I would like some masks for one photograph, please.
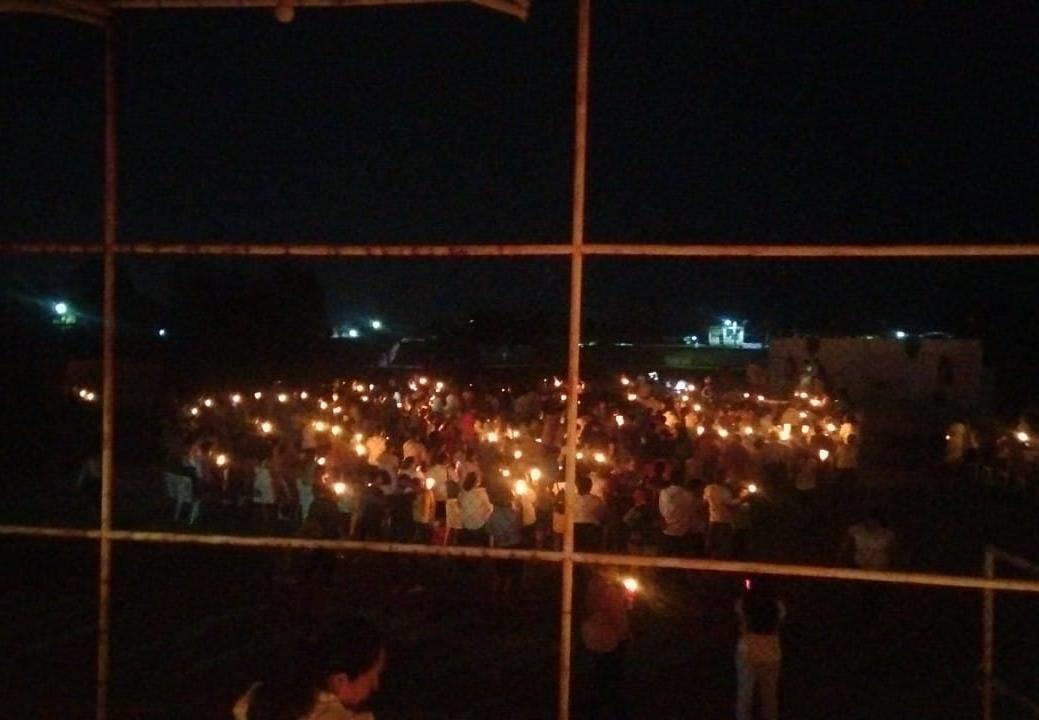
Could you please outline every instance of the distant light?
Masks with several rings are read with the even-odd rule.
[[[533,482],[537,482],[542,476],[542,471],[538,468],[535,467],[530,469],[528,473],[530,478]]]
[[[268,434],[273,431],[273,425],[270,421],[265,421],[260,424],[260,428],[263,433]]]
[[[1019,442],[1024,443],[1028,443],[1030,439],[1029,433],[1022,431],[1016,432],[1016,438]]]
[[[59,315],[64,315],[68,313],[69,307],[66,302],[56,302],[53,307],[55,313]]]
[[[827,460],[830,454],[827,449],[820,449],[818,452],[819,459],[824,462]]]
[[[308,399],[309,395],[306,391],[302,391],[299,395],[300,399],[304,400]]]
[[[618,414],[614,416],[615,422],[618,427],[622,427],[625,423],[625,418],[622,414]]]
[[[383,326],[382,322],[378,319],[374,319],[370,321],[370,325],[373,330],[381,330]]]
[[[758,489],[757,485],[753,483],[752,483],[747,486],[748,493],[754,494],[757,493]]]
[[[356,454],[363,457],[367,454],[367,450],[366,445],[360,443],[356,443],[354,449]]]
[[[894,332],[896,339],[904,339],[907,337],[907,333],[903,331],[899,330],[898,330]]]
[[[214,402],[212,398],[205,398],[203,401],[204,406],[208,408],[212,408],[214,406]]]
[[[168,331],[164,328],[159,328],[157,332],[158,336],[161,337],[166,337]]]
[[[258,400],[262,399],[263,395],[262,391],[257,391],[253,393],[254,399]]]
[[[231,401],[233,405],[237,405],[241,403],[242,397],[239,393],[231,394]]]
[[[279,393],[277,396],[277,400],[281,403],[285,403],[288,401],[289,397],[287,393]]]
[[[343,495],[346,493],[347,487],[346,483],[338,481],[333,484],[333,490],[336,495]]]
[[[343,434],[343,428],[339,425],[333,425],[330,430],[333,436],[338,437]]]
[[[529,491],[529,487],[525,481],[521,480],[517,480],[514,485],[514,491],[517,496],[521,496],[526,495]]]
[[[354,339],[359,338],[360,334],[358,330],[353,328],[349,328],[347,332],[347,337]]]
[[[215,462],[218,467],[224,467],[228,462],[228,458],[226,454],[221,453],[216,456]]]
[[[518,460],[522,458],[523,454],[522,450],[518,449],[514,450],[513,455],[514,459]]]
[[[425,486],[427,490],[433,490],[436,485],[436,479],[432,477],[428,477],[425,481]]]
[[[605,453],[601,452],[594,452],[593,458],[596,463],[603,464],[607,463],[607,457]]]
[[[326,458],[322,456],[323,457],[320,457],[316,458],[316,464],[320,466],[325,466],[327,462]]]
[[[639,590],[639,582],[633,577],[625,577],[622,582],[623,585],[628,592],[634,594]]]

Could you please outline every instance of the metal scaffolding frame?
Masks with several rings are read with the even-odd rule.
[[[0,254],[102,255],[104,271],[102,367],[102,474],[99,528],[93,529],[0,525],[0,536],[95,541],[99,544],[96,718],[107,720],[110,673],[110,588],[113,542],[179,544],[264,548],[349,550],[382,553],[479,558],[511,558],[560,564],[561,582],[558,719],[569,720],[574,564],[615,565],[900,584],[981,590],[988,599],[995,590],[1039,594],[1038,581],[909,572],[882,572],[833,567],[575,552],[572,509],[576,492],[576,431],[580,357],[583,257],[660,257],[772,259],[922,259],[1039,257],[1039,243],[908,244],[894,245],[842,244],[678,244],[584,243],[590,21],[590,0],[576,0],[578,16],[571,236],[570,243],[457,245],[449,244],[390,245],[174,243],[135,242],[127,244],[117,242],[117,105],[114,10],[221,7],[226,8],[271,8],[287,3],[293,7],[343,7],[460,2],[465,0],[46,0],[42,2],[0,0],[0,12],[42,12],[100,25],[104,31],[104,203],[102,243],[67,243],[52,241],[0,244]],[[116,530],[112,526],[116,470],[114,462],[116,285],[116,261],[118,256],[220,256],[274,258],[364,258],[570,257],[570,272],[566,436],[566,519],[562,551],[508,550],[366,542]],[[530,0],[470,0],[476,4],[525,18]]]

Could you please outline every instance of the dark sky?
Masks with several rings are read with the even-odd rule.
[[[1033,3],[638,1],[594,0],[588,204],[588,241],[679,242],[866,242],[1031,240],[1039,235],[1039,168],[1034,108],[1039,107],[1039,6]],[[119,22],[121,237],[126,241],[507,242],[567,241],[569,234],[575,16],[572,2],[536,0],[528,23],[468,5],[302,12],[286,27],[262,11],[127,12]],[[684,334],[700,313],[743,316],[762,327],[857,331],[868,326],[981,333],[986,338],[1033,330],[1037,263],[751,263],[593,260],[587,262],[586,301],[591,318]],[[0,184],[0,241],[97,239],[101,220],[101,32],[50,19],[0,16]],[[562,329],[567,288],[565,261],[517,262],[359,261],[317,266],[334,318],[379,314],[402,322],[481,308],[558,307]],[[125,262],[139,287],[167,301],[192,282],[221,277],[230,284],[265,272],[265,262],[218,261],[191,271],[182,261]]]

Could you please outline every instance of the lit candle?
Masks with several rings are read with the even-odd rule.
[[[602,451],[594,453],[593,458],[596,463],[603,464],[607,462],[607,456]]]
[[[338,482],[333,483],[333,490],[336,495],[345,495],[347,487],[345,482],[338,481]]]
[[[513,452],[513,455],[514,459],[520,459],[523,457],[523,453],[521,450],[517,449]]]
[[[331,432],[333,436],[338,437],[343,434],[343,428],[339,425],[335,425],[331,427]]]
[[[357,443],[354,448],[355,452],[358,456],[364,457],[367,453],[367,449],[365,445],[361,443]]]
[[[528,473],[530,478],[534,482],[539,481],[542,476],[542,473],[539,468],[534,467],[530,469]]]
[[[221,453],[216,456],[215,462],[218,467],[224,467],[228,462],[228,458],[226,454]]]
[[[270,434],[273,430],[273,424],[268,421],[264,421],[260,423],[260,428],[264,434]]]
[[[237,405],[241,403],[242,397],[240,394],[236,393],[231,395],[231,401],[233,405]]]
[[[625,419],[623,415],[618,414],[614,416],[615,422],[618,427],[622,427],[625,423]]]
[[[638,591],[640,586],[638,581],[634,577],[628,576],[623,579],[622,583],[627,592],[633,594]]]
[[[203,405],[208,408],[212,408],[214,404],[214,402],[212,398],[205,398],[203,401]]]
[[[327,461],[325,457],[321,456],[323,457],[317,457],[316,460],[317,465],[321,466],[325,466]]]
[[[257,391],[253,393],[254,399],[259,400],[263,397],[263,393],[259,391]]]
[[[818,452],[819,459],[824,462],[829,458],[830,452],[826,449],[820,449]]]
[[[285,403],[287,402],[289,398],[287,394],[285,393],[279,393],[277,396],[277,400],[281,403]]]
[[[526,495],[529,491],[529,487],[525,481],[521,480],[517,480],[514,485],[514,491],[516,495],[521,496]]]

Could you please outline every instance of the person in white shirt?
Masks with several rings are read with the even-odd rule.
[[[488,539],[484,527],[494,509],[486,490],[481,484],[475,473],[469,473],[462,485],[462,490],[459,495],[459,504],[463,529],[459,535],[459,544],[473,546],[486,546]]]
[[[896,545],[895,533],[888,527],[879,511],[871,510],[863,521],[850,527],[846,537],[844,554],[856,568],[871,570],[886,570],[891,568]]]
[[[575,549],[581,551],[595,551],[601,549],[603,537],[603,524],[606,518],[607,509],[604,501],[598,496],[591,494],[592,486],[592,479],[587,475],[581,474],[576,479],[577,496],[574,501],[573,513]]]
[[[659,511],[662,521],[661,555],[679,556],[689,554],[689,536],[694,520],[696,499],[692,493],[681,484],[681,479],[678,474],[673,472],[668,486],[660,492],[658,500]]]
[[[740,634],[735,653],[738,682],[736,713],[737,720],[752,720],[754,699],[756,694],[760,701],[761,720],[778,720],[778,680],[782,657],[779,634],[786,612],[783,603],[776,598],[764,580],[746,580],[747,588],[736,604],[735,608],[739,623]]]
[[[727,484],[720,478],[705,487],[703,497],[708,506],[709,522],[705,546],[705,553],[710,557],[724,558],[730,556],[733,531],[733,508],[738,502]]]

